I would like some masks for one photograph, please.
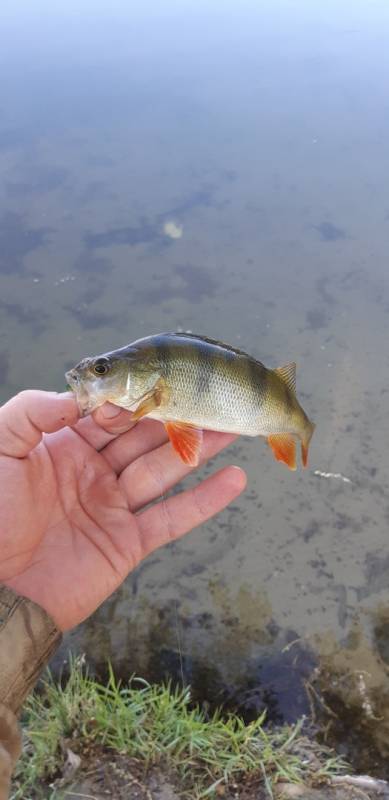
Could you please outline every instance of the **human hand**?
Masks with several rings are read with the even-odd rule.
[[[245,488],[245,473],[237,467],[226,467],[197,485],[166,500],[162,496],[191,470],[175,454],[160,423],[146,418],[133,427],[130,413],[107,404],[96,411],[94,415],[80,420],[76,400],[68,394],[28,390],[16,396],[0,408],[0,581],[44,608],[64,632],[86,618],[117,588],[135,566],[157,548],[180,537],[220,511]],[[202,461],[214,455],[234,439],[231,435],[205,432]]]

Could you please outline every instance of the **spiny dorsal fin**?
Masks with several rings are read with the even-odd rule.
[[[295,393],[296,391],[296,362],[291,362],[287,364],[274,370],[284,382],[288,387],[291,390]]]

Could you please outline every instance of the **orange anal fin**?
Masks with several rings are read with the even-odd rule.
[[[203,431],[199,429],[180,422],[166,422],[165,427],[170,440],[173,447],[179,455],[183,462],[190,466],[196,466],[199,464],[203,438]]]
[[[289,434],[276,434],[268,436],[268,442],[273,452],[275,459],[284,463],[292,470],[296,470],[296,443],[294,437]]]
[[[152,390],[145,395],[139,404],[131,419],[135,422],[159,408],[164,398],[164,385],[162,381],[158,381]]]

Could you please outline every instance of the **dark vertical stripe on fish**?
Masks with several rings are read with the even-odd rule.
[[[267,379],[267,369],[253,359],[249,358],[244,362],[246,371],[254,402],[261,406],[263,403],[266,396],[268,380]]]
[[[173,347],[164,341],[162,336],[156,347],[156,351],[157,357],[158,362],[161,373],[165,378],[169,378],[171,371],[171,367],[172,357],[174,350],[174,345]]]
[[[197,340],[195,347],[197,358],[197,363],[194,368],[196,369],[196,392],[199,396],[204,396],[209,390],[211,381],[213,374],[214,365],[213,362],[214,360],[209,352],[209,347],[200,340]]]

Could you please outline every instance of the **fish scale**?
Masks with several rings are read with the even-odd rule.
[[[190,419],[192,424],[202,428],[243,434],[253,436],[258,435],[261,424],[259,418],[264,399],[264,391],[259,387],[254,387],[243,370],[236,367],[235,372],[231,374],[231,363],[222,361],[220,357],[213,358],[209,353],[206,358],[196,359],[183,359],[177,356],[170,365],[169,374],[170,395],[167,404],[155,414],[155,418],[177,419],[185,421]]]

